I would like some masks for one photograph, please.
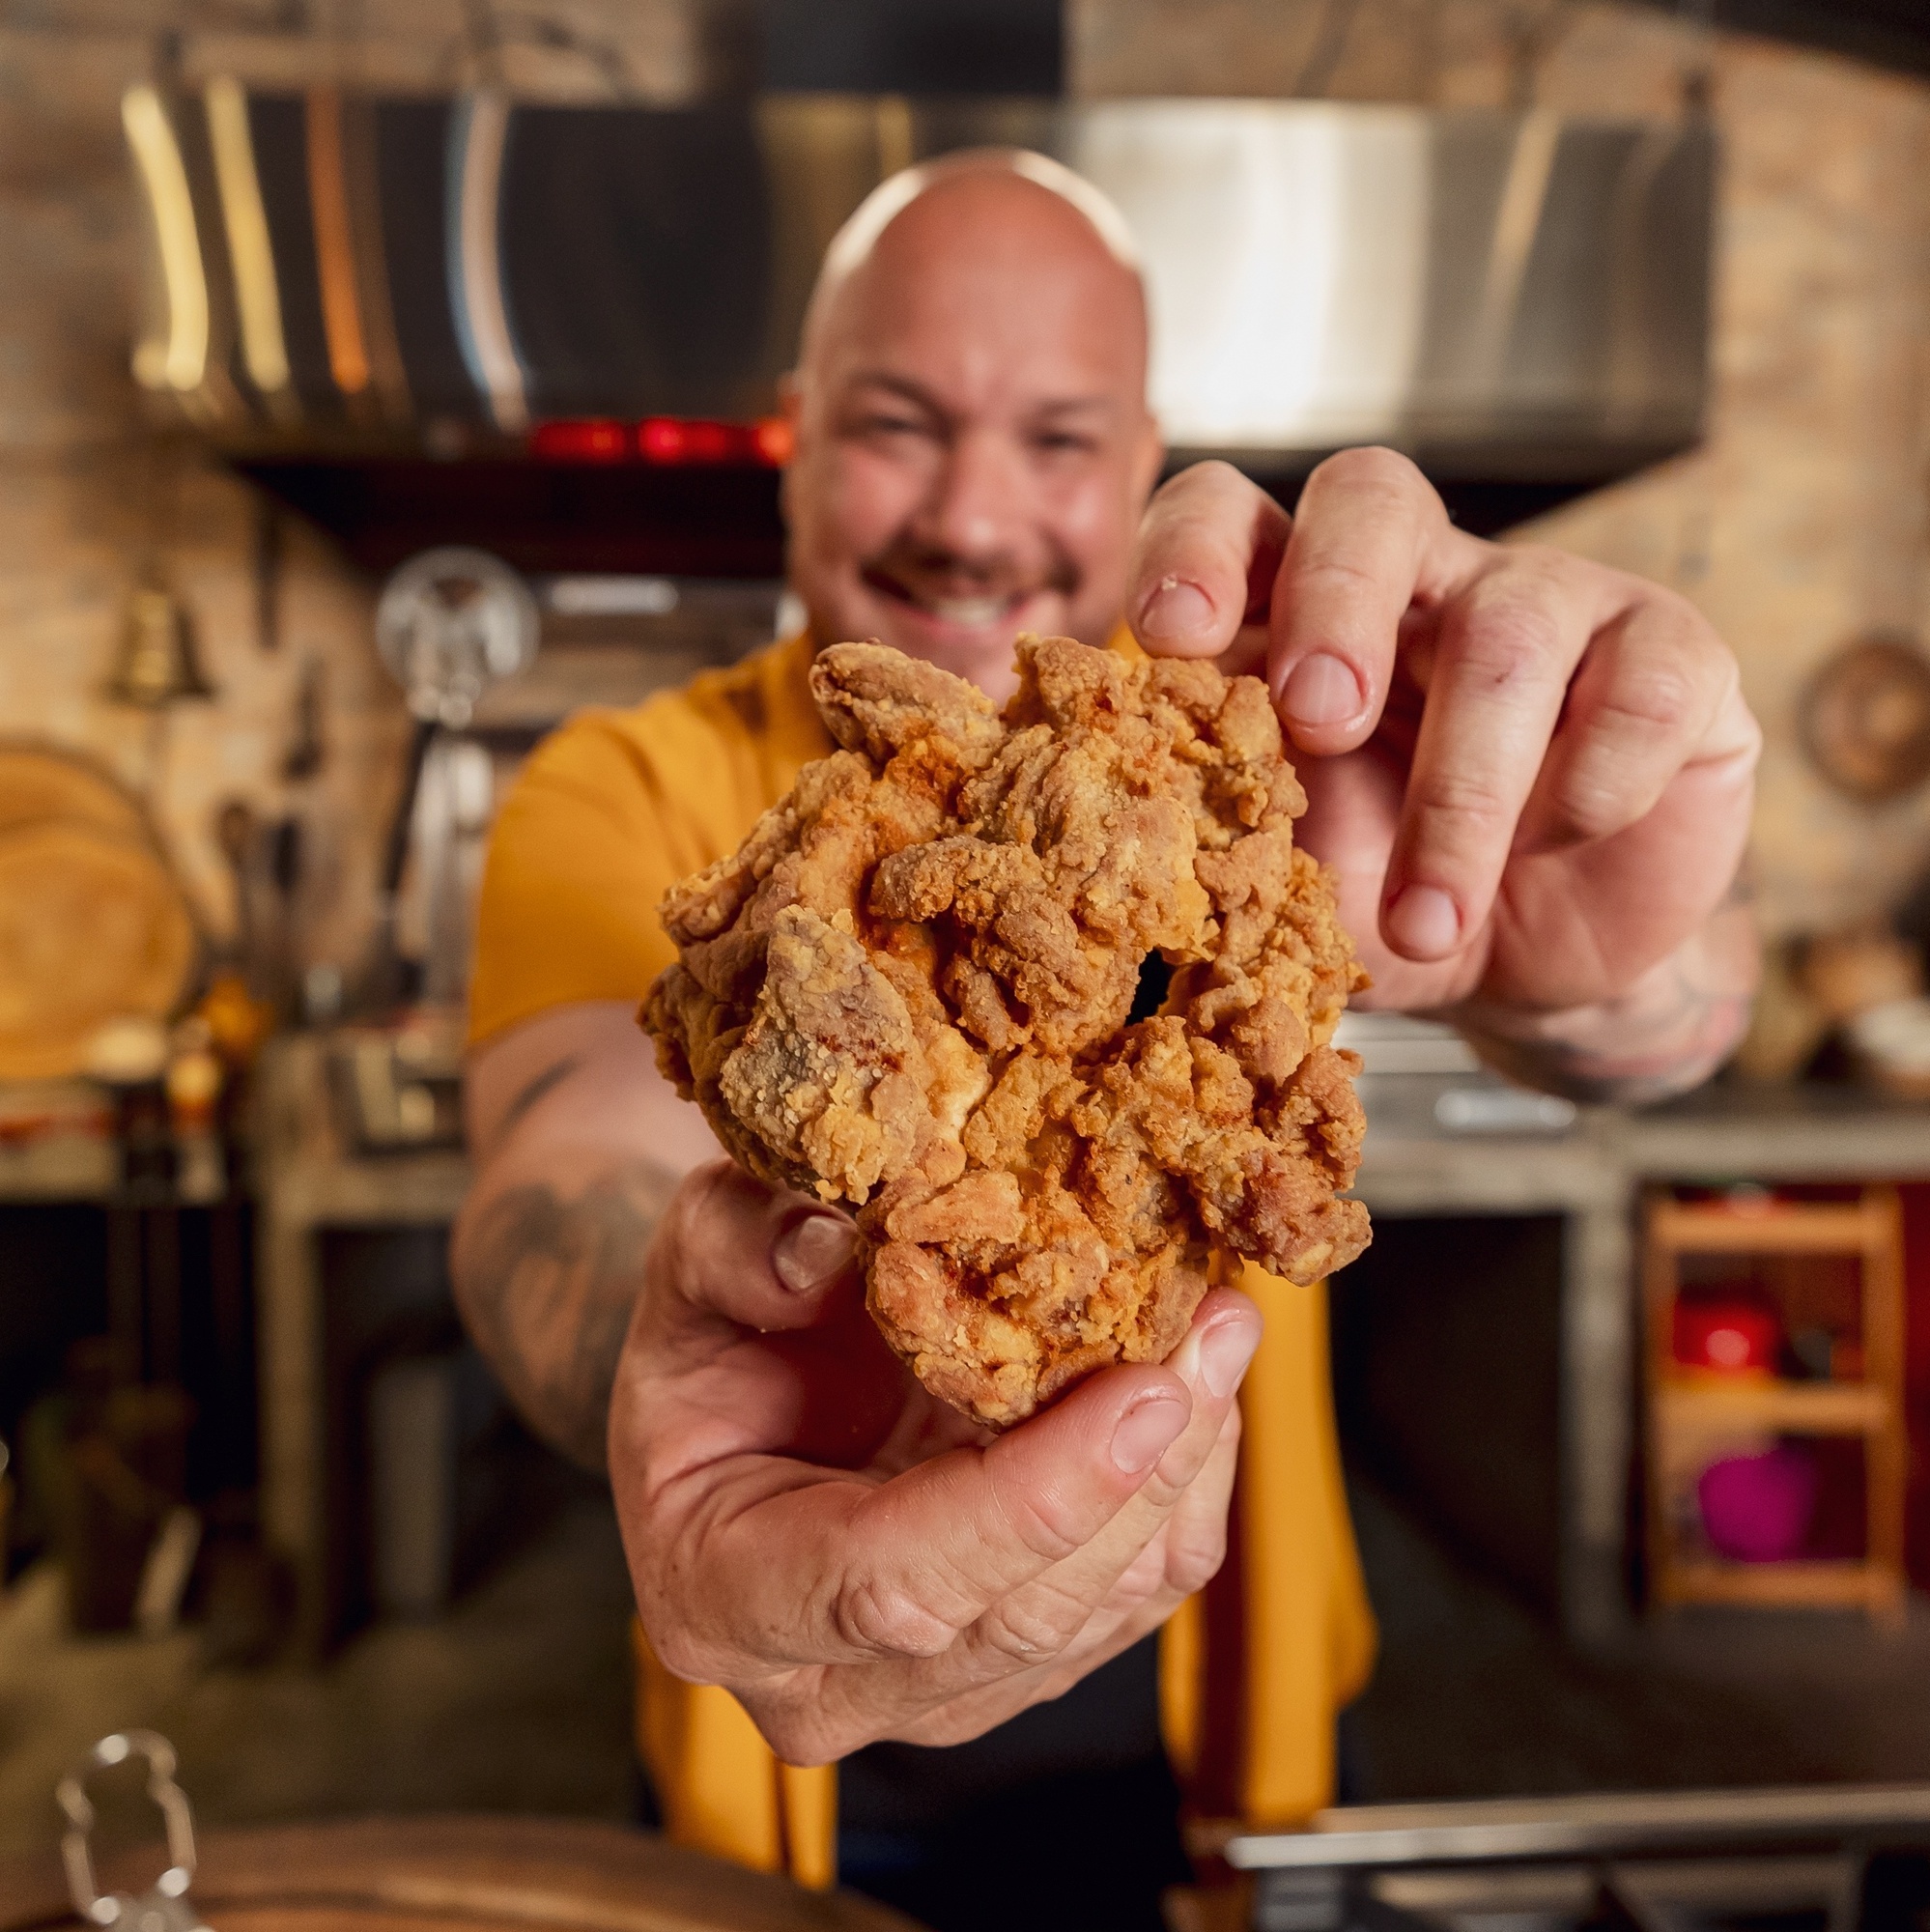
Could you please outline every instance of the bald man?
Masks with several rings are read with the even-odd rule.
[[[1152,1889],[1178,1870],[1143,1640],[1220,1565],[1239,1427],[1235,1397],[1262,1325],[1246,1295],[1215,1290],[1168,1364],[1109,1369],[995,1441],[931,1400],[885,1350],[864,1316],[846,1218],[744,1177],[660,1076],[633,1011],[670,952],[653,908],[673,879],[731,850],[807,761],[832,749],[804,689],[811,652],[837,639],[875,637],[1005,694],[1018,632],[1070,635],[1098,647],[1208,657],[1268,678],[1311,799],[1305,840],[1333,866],[1379,1003],[1449,1014],[1490,1058],[1524,1079],[1597,1095],[1666,1093],[1702,1077],[1737,1039],[1755,970],[1746,918],[1726,902],[1746,830],[1757,740],[1727,652],[1683,601],[1602,567],[1465,537],[1411,465],[1386,452],[1349,452],[1315,471],[1293,519],[1225,465],[1201,465],[1151,493],[1163,452],[1146,403],[1145,301],[1118,218],[1085,186],[1037,156],[975,155],[887,183],[839,237],[812,303],[791,395],[798,441],[784,483],[790,581],[809,616],[806,634],[629,713],[581,718],[540,750],[500,818],[484,895],[472,1016],[468,1119],[478,1173],[453,1244],[457,1291],[472,1331],[533,1426],[588,1465],[608,1465],[650,1646],[678,1677],[727,1687],[785,1762],[811,1766],[856,1753],[849,1789],[891,1740],[884,1823],[939,1875],[901,1896],[942,1925],[984,1917],[983,1870],[935,1864],[917,1819],[979,1807],[1028,1791],[1044,1870],[1094,1790],[1130,1885],[1101,1900],[1094,1876],[1053,1905],[1055,1923],[1151,1921]]]

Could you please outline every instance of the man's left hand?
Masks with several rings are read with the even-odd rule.
[[[1311,800],[1302,839],[1338,873],[1342,914],[1377,984],[1370,1003],[1404,1009],[1455,1009],[1470,1033],[1576,1037],[1660,1051],[1703,1074],[1740,1034],[1756,967],[1746,916],[1724,912],[1748,833],[1760,732],[1742,696],[1735,658],[1687,600],[1639,579],[1547,549],[1496,545],[1455,529],[1437,494],[1405,457],[1372,449],[1344,452],[1313,471],[1292,518],[1230,466],[1204,463],[1172,479],[1151,501],[1136,552],[1125,606],[1141,642],[1153,654],[1206,656],[1266,677]],[[1659,973],[1700,988],[1725,1010],[1707,1025],[1689,1028]]]

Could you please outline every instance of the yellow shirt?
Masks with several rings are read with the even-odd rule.
[[[737,848],[758,815],[788,791],[802,766],[834,748],[809,695],[809,639],[800,635],[626,711],[585,711],[538,747],[497,817],[483,881],[470,1007],[472,1043],[558,1006],[596,1001],[640,1002],[655,975],[675,955],[656,910],[669,885]],[[1238,1602],[1215,1611],[1196,1597],[1167,1625],[1161,1659],[1162,1725],[1181,1777],[1198,1770],[1195,1801],[1260,1825],[1298,1822],[1332,1800],[1333,1715],[1366,1681],[1376,1641],[1343,1494],[1328,1379],[1324,1289],[1298,1289],[1249,1264],[1240,1282],[1267,1318],[1263,1343],[1242,1390],[1243,1444],[1235,1516]],[[836,1793],[828,1776],[781,1768],[727,1692],[680,1684],[659,1668],[639,1639],[639,1741],[656,1779],[672,1837],[766,1869],[784,1867],[810,1884],[830,1882]],[[1139,648],[1122,629],[1111,647],[1136,657]]]

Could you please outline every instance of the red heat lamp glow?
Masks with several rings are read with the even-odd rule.
[[[608,419],[555,419],[539,424],[529,433],[528,453],[539,459],[561,463],[607,463],[639,462],[661,466],[719,466],[734,464],[780,468],[789,461],[794,445],[793,428],[787,419],[774,416],[744,423],[709,419],[653,416],[630,425]]]
[[[531,455],[553,461],[595,463],[623,462],[631,453],[627,425],[609,419],[568,419],[543,422],[533,429],[528,441]]]

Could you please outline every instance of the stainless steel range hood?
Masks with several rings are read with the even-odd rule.
[[[1704,403],[1714,146],[1705,120],[1646,123],[1249,100],[1017,101],[800,96],[677,109],[516,105],[492,93],[439,99],[250,93],[222,81],[194,97],[130,92],[124,114],[154,238],[134,372],[162,407],[255,460],[361,456],[650,460],[634,428],[644,417],[726,426],[656,447],[675,459],[771,460],[781,446],[752,428],[771,412],[819,255],[837,226],[874,183],[907,161],[987,141],[1023,144],[1057,156],[1114,197],[1143,250],[1154,322],[1153,399],[1176,455],[1224,451],[1263,476],[1293,477],[1333,446],[1370,440],[1406,447],[1440,473],[1585,483],[1617,475],[1696,440]],[[543,426],[602,421],[603,442]]]

